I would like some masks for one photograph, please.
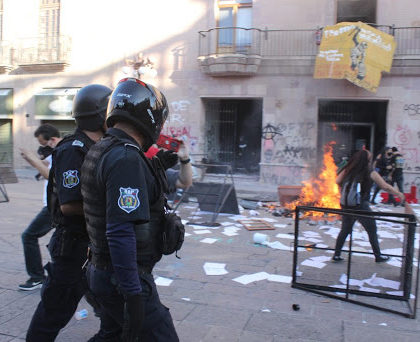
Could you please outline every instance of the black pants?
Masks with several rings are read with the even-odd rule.
[[[97,300],[101,305],[101,330],[96,336],[95,341],[109,341],[118,342],[121,334],[124,321],[124,299],[118,290],[118,286],[115,275],[112,271],[104,271],[89,264],[87,273],[88,283],[91,290]],[[178,342],[179,340],[168,308],[161,303],[152,274],[143,273],[139,276],[141,281],[142,291],[142,295],[145,302],[145,316],[139,340],[143,342]]]
[[[377,235],[377,231],[376,220],[371,218],[360,217],[356,219],[362,224],[365,229],[368,235],[370,244],[375,255],[377,258],[381,254]],[[335,255],[340,255],[344,244],[347,237],[352,231],[353,226],[356,220],[355,216],[349,215],[342,215],[342,225],[341,230],[337,237],[335,251]],[[369,201],[365,200],[357,207],[351,209],[361,210],[370,212],[372,211],[369,206]]]
[[[54,341],[60,330],[65,327],[72,317],[76,310],[79,302],[86,290],[87,286],[86,278],[82,266],[86,260],[87,248],[88,240],[80,240],[75,243],[72,249],[74,254],[70,257],[65,257],[59,256],[58,251],[60,244],[57,240],[57,232],[54,232],[48,247],[49,247],[53,261],[45,266],[48,276],[41,290],[41,300],[32,318],[26,337],[26,342],[47,342]]]
[[[37,281],[44,279],[44,272],[39,244],[38,240],[45,235],[52,229],[51,224],[51,216],[46,206],[41,210],[22,234],[22,239],[26,268],[27,272],[32,280]]]

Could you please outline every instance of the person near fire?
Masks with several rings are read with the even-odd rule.
[[[399,197],[404,204],[405,200],[404,194],[398,191],[383,179],[378,172],[372,169],[372,155],[370,151],[366,150],[359,150],[353,154],[349,161],[338,175],[336,181],[339,186],[343,186],[347,182],[355,182],[360,183],[360,204],[354,207],[350,207],[342,205],[342,209],[351,209],[370,212],[369,199],[369,195],[372,182],[375,182],[381,189]],[[341,251],[347,237],[351,232],[355,221],[358,220],[366,230],[375,258],[375,262],[384,262],[388,260],[388,256],[381,255],[377,234],[377,228],[375,219],[363,217],[356,218],[351,215],[342,215],[342,223],[341,230],[337,238],[333,260],[338,262],[345,259],[341,256]]]
[[[373,169],[377,171],[382,178],[388,183],[391,184],[390,174],[392,170],[391,160],[392,154],[392,149],[389,147],[385,147],[382,152],[378,154],[373,164]],[[374,187],[374,192],[371,199],[370,203],[375,205],[375,199],[380,190],[379,186],[375,182]]]
[[[405,161],[403,155],[399,152],[397,147],[392,147],[392,152],[393,154],[391,158],[392,171],[390,172],[391,184],[392,186],[397,185],[400,192],[404,193],[403,188],[403,173],[404,163]],[[395,205],[393,206],[398,206],[398,203],[397,203],[392,195],[389,196],[389,201],[387,202],[391,202]]]

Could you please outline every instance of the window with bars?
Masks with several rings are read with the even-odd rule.
[[[376,24],[376,16],[377,0],[337,0],[337,22],[355,22],[360,21],[366,23]]]

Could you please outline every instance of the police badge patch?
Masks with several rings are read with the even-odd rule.
[[[126,188],[122,188],[122,187],[118,190],[120,190],[120,196],[118,200],[118,206],[123,210],[128,213],[132,212],[133,211],[139,207],[140,203],[138,196],[139,191],[138,189]]]
[[[66,188],[72,188],[78,185],[79,183],[78,170],[69,170],[63,173],[63,186]]]

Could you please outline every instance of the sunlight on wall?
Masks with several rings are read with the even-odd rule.
[[[62,7],[62,30],[64,34],[68,34],[72,36],[73,45],[72,70],[95,70],[130,55],[154,46],[188,30],[205,14],[206,6],[205,2],[194,0],[137,1],[131,0],[122,0],[111,3],[100,0],[87,1],[83,0],[64,0]]]

